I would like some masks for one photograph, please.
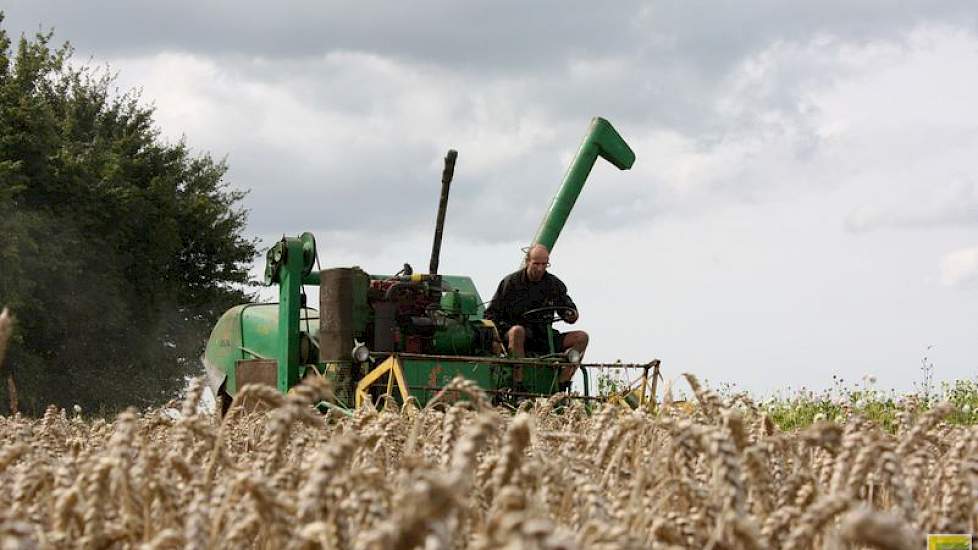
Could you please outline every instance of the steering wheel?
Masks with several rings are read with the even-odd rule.
[[[558,321],[570,322],[567,319],[570,315],[577,316],[577,311],[573,308],[566,306],[545,306],[534,308],[524,312],[522,318],[525,322],[538,324],[541,323],[551,324]]]

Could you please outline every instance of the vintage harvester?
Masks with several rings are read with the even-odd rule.
[[[457,375],[471,380],[499,401],[551,395],[558,391],[557,376],[561,368],[575,363],[584,377],[584,398],[588,398],[587,368],[620,368],[635,366],[643,372],[640,391],[628,398],[646,399],[647,387],[654,393],[658,362],[635,365],[582,364],[577,352],[557,353],[550,341],[550,353],[521,359],[509,358],[500,346],[500,336],[492,322],[483,318],[485,304],[470,277],[437,273],[449,189],[457,153],[450,150],[446,158],[429,273],[414,273],[408,264],[395,275],[372,275],[357,267],[317,268],[316,241],[310,233],[282,239],[268,251],[264,283],[279,286],[279,303],[244,304],[231,308],[219,319],[208,341],[203,359],[210,385],[226,406],[245,384],[264,383],[286,393],[308,375],[331,378],[340,406],[352,407],[387,394],[402,402],[414,397],[422,405]],[[552,250],[598,156],[622,170],[631,168],[636,155],[607,120],[595,118],[532,242]],[[303,284],[320,286],[319,311],[306,305]],[[552,323],[561,319],[561,310],[534,312],[534,322]],[[514,385],[512,373],[515,366],[523,367],[522,387]]]

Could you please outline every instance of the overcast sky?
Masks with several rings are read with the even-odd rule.
[[[715,385],[727,382],[763,395],[783,387],[827,388],[836,374],[851,382],[872,374],[883,389],[911,390],[926,354],[938,379],[976,378],[978,366],[978,8],[973,1],[664,2],[498,1],[330,2],[14,0],[6,3],[4,27],[14,36],[54,28],[56,42],[71,41],[78,61],[111,66],[122,89],[139,87],[145,102],[154,104],[161,134],[228,161],[232,186],[248,190],[249,232],[269,243],[284,234],[315,233],[324,267],[358,265],[373,273],[391,273],[408,261],[420,272],[427,268],[443,156],[450,147],[460,151],[442,248],[441,272],[471,275],[487,300],[501,277],[515,268],[594,115],[609,119],[637,153],[633,170],[621,172],[599,161],[552,255],[552,271],[565,282],[582,313],[578,326],[592,334],[588,360],[641,362],[660,357],[667,378],[691,371]]]

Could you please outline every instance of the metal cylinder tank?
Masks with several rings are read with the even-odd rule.
[[[351,353],[354,345],[354,338],[364,342],[368,310],[366,296],[369,283],[369,275],[356,266],[352,268],[333,268],[320,271],[320,359],[326,366],[327,371],[335,379],[337,396],[344,400],[344,396],[352,396],[354,377]]]
[[[320,277],[320,359],[325,362],[350,361],[354,341],[354,270],[350,268],[333,268],[322,271]]]

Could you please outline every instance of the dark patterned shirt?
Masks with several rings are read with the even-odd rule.
[[[494,321],[502,335],[513,325],[527,325],[522,316],[526,311],[545,306],[562,306],[577,309],[574,303],[568,295],[566,285],[550,272],[545,272],[541,281],[531,281],[527,278],[525,269],[521,269],[506,276],[500,283],[485,313],[486,318]]]

